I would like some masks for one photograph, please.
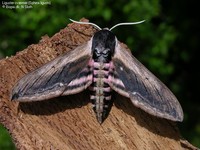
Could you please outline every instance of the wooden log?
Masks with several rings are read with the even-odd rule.
[[[11,102],[9,96],[13,86],[22,76],[56,57],[64,52],[72,50],[79,45],[89,40],[96,30],[89,25],[81,25],[72,23],[52,37],[44,36],[40,42],[29,46],[24,50],[11,57],[0,60],[0,121],[8,130],[12,137],[17,149],[57,149],[61,150],[66,149],[75,150],[94,149],[127,149],[148,150],[167,149],[171,150],[188,149],[197,149],[182,138],[175,123],[167,120],[154,117],[133,106],[130,101],[130,100],[115,93],[114,94],[114,104],[108,117],[101,125],[97,122],[96,118],[89,100],[89,95],[88,90],[76,95],[66,96],[60,97],[45,101],[25,103]]]

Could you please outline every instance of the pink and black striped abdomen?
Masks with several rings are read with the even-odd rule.
[[[102,123],[103,121],[107,116],[109,112],[112,105],[113,101],[111,101],[111,92],[112,90],[110,86],[109,87],[108,79],[111,74],[112,74],[111,63],[95,62],[94,61],[93,68],[93,81],[89,89],[90,89],[91,93],[90,98],[92,102],[94,111],[95,111],[97,119],[99,123]]]

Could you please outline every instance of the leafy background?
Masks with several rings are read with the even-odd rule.
[[[42,36],[46,34],[51,36],[66,26],[69,22],[68,18],[72,18],[78,20],[83,17],[87,18],[101,27],[110,27],[120,22],[124,22],[139,21],[145,19],[145,23],[133,26],[126,26],[119,27],[113,30],[119,40],[127,44],[137,58],[169,87],[178,98],[183,108],[185,117],[183,123],[178,123],[182,136],[194,145],[200,147],[200,105],[199,96],[200,72],[197,65],[199,61],[198,49],[200,48],[199,35],[199,17],[197,1],[193,0],[187,1],[175,0],[177,1],[161,0],[117,0],[119,1],[111,0],[104,1],[102,0],[89,1],[75,0],[71,1],[67,0],[59,0],[55,1],[46,1],[52,3],[49,5],[36,5],[30,4],[31,8],[8,9],[2,7],[3,1],[1,2],[0,15],[0,58],[13,55],[18,51],[22,50],[31,44],[36,43],[40,40]],[[4,127],[0,125],[0,149],[15,149],[10,137]],[[21,0],[12,2],[23,2]],[[45,2],[43,0],[34,2]]]

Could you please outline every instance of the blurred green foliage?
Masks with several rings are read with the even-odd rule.
[[[0,150],[14,150],[15,148],[14,144],[12,142],[11,138],[8,133],[6,129],[5,131],[5,129],[1,124],[0,126]]]
[[[88,1],[76,0],[72,1],[66,0],[59,0],[57,1],[46,1],[52,3],[49,5],[29,5],[33,8],[20,8],[16,9],[0,8],[0,18],[1,22],[0,35],[0,55],[5,56],[14,55],[17,51],[22,50],[31,44],[36,43],[40,40],[42,36],[46,34],[51,36],[63,28],[70,22],[68,18],[78,20],[83,17],[87,18],[101,27],[110,27],[120,22],[128,22],[139,21],[144,19],[147,21],[140,25],[121,27],[114,29],[113,31],[117,36],[119,40],[127,44],[137,58],[158,77],[172,90],[179,100],[183,108],[185,116],[184,122],[179,124],[180,129],[183,136],[185,138],[193,144],[200,147],[200,118],[195,116],[200,114],[200,103],[198,94],[199,88],[196,87],[200,84],[200,74],[195,67],[198,62],[198,58],[197,51],[200,46],[199,41],[199,28],[197,2],[193,0],[189,2],[182,1],[152,0],[147,1],[135,0],[131,0],[127,1],[121,0],[116,1],[112,0],[103,1],[103,0]],[[10,141],[0,128],[0,148]]]

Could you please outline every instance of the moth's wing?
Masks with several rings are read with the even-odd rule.
[[[126,89],[123,82],[122,81],[119,77],[116,71],[117,70],[113,70],[113,71],[112,75],[110,75],[108,80],[110,81],[108,83],[112,89],[118,93],[126,97],[130,98],[129,95],[128,89],[127,91]]]
[[[118,43],[115,50],[115,54],[113,58],[113,62],[116,76],[110,81],[117,81],[114,79],[118,79],[120,84],[116,84],[121,88],[117,88],[117,90],[122,90],[125,94],[125,96],[130,97],[131,100],[134,105],[153,115],[175,121],[182,121],[183,119],[183,112],[181,107],[178,101],[171,91],[157,78],[147,69],[134,57],[132,55],[130,51],[127,51],[122,44]],[[120,80],[121,80],[123,84],[121,84]],[[122,85],[121,87],[118,85]],[[113,89],[115,90],[115,86]]]
[[[37,69],[29,73],[19,80],[13,89],[11,96],[11,100],[24,101],[22,102],[29,101],[36,101],[43,100],[55,97],[62,95],[74,94],[79,92],[83,90],[88,87],[91,83],[92,73],[91,75],[89,65],[91,58],[91,40],[85,44],[81,45],[74,50],[60,56],[44,65]]]

